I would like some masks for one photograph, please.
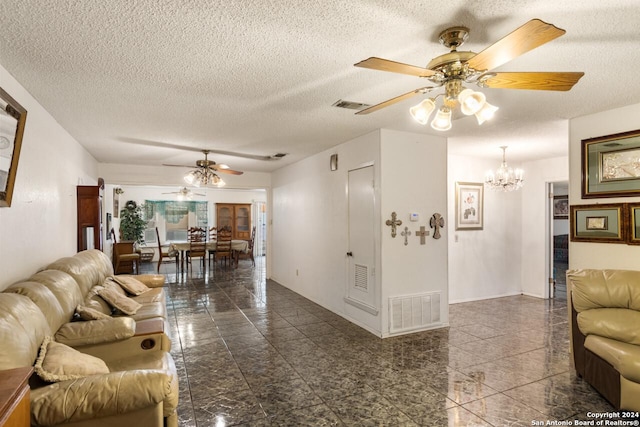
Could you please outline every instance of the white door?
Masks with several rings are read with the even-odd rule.
[[[374,221],[374,175],[373,166],[362,167],[348,172],[349,247],[347,255],[349,262],[349,276],[346,302],[347,302],[373,314],[377,314],[378,306],[376,297],[374,276],[375,272]]]

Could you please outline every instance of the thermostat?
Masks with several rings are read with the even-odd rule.
[[[410,220],[411,222],[415,222],[419,221],[419,214],[417,213],[410,213]]]

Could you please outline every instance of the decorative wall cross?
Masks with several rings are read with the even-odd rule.
[[[387,226],[391,226],[391,237],[394,238],[396,237],[396,227],[402,225],[402,221],[401,220],[397,220],[397,215],[395,211],[391,213],[391,220],[387,220],[386,223]]]
[[[403,233],[402,231],[401,234],[404,238],[404,244],[405,246],[408,245],[408,236],[412,235],[411,234],[411,231],[408,230],[408,226],[407,228],[405,225]]]
[[[421,226],[419,231],[416,231],[415,236],[420,238],[420,243],[421,245],[425,245],[426,241],[425,237],[429,235],[429,231],[427,231],[425,226]]]
[[[442,217],[439,213],[434,213],[430,220],[430,227],[435,229],[434,232],[433,238],[436,239],[440,239],[441,236],[440,232],[440,228],[444,227],[445,223],[444,224],[444,220]]]

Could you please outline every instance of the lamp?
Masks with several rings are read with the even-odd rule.
[[[502,163],[495,173],[492,171],[488,171],[485,177],[485,185],[492,189],[507,192],[517,190],[523,186],[523,170],[519,168],[515,170],[508,166],[506,160],[506,150],[507,146],[503,146],[499,147],[503,150],[503,159]]]
[[[474,91],[463,87],[461,79],[452,79],[445,82],[445,91],[443,105],[438,111],[435,118],[431,123],[432,128],[439,131],[445,131],[451,129],[451,123],[452,109],[459,105],[462,113],[466,115],[475,115],[480,125],[491,118],[498,109],[498,107],[492,105],[487,102],[484,94],[478,91]],[[410,108],[410,114],[419,124],[426,125],[429,117],[436,107],[436,98],[444,94],[438,94],[436,97],[423,100],[418,104]]]
[[[183,179],[187,183],[196,187],[200,187],[202,185],[208,185],[210,184],[219,187],[226,185],[226,184],[214,171],[207,167],[205,168],[199,168],[191,171],[185,175]]]

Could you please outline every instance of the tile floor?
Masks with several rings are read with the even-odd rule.
[[[532,426],[535,421],[588,419],[587,412],[611,411],[612,407],[593,389],[573,374],[568,353],[567,306],[564,300],[544,300],[521,296],[450,305],[450,327],[383,340],[265,277],[264,260],[258,257],[256,268],[244,260],[236,270],[214,269],[203,276],[197,266],[193,272],[177,276],[173,265],[163,264],[161,271],[168,277],[168,305],[174,343],[172,351],[180,378],[179,420],[181,426],[470,426]]]

